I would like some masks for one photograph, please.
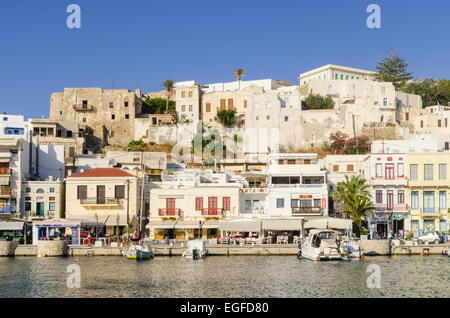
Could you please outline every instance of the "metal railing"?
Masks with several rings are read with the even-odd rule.
[[[73,109],[76,111],[94,111],[95,109],[93,105],[91,104],[87,104],[89,105],[73,105]]]
[[[84,205],[120,205],[120,199],[112,198],[87,198],[85,199],[80,199],[81,204]]]
[[[222,216],[224,212],[224,210],[222,209],[216,208],[218,209],[202,209],[202,215],[205,216]]]
[[[318,207],[292,207],[292,214],[322,214],[323,212],[322,208]]]
[[[181,209],[174,208],[170,209],[167,209],[168,208],[164,209],[158,209],[158,215],[161,216],[180,216],[181,214]]]

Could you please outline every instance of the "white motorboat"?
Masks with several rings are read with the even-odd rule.
[[[209,255],[209,251],[205,248],[203,240],[191,240],[187,242],[187,247],[186,251],[182,254],[183,257],[191,259],[199,259],[204,258]]]
[[[344,259],[346,257],[349,259],[363,259],[364,257],[364,252],[361,250],[357,241],[343,241],[341,246],[340,248],[344,255]]]
[[[154,254],[151,248],[147,248],[149,247],[145,245],[130,245],[126,251],[124,253],[124,257],[125,255],[127,259],[138,260],[143,260],[152,259],[154,258]]]
[[[343,260],[343,255],[340,251],[338,245],[336,241],[337,237],[337,232],[329,230],[322,230],[314,229],[309,232],[308,237],[303,241],[301,249],[298,256],[312,260],[316,261],[335,260]]]

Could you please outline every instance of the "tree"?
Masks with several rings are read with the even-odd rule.
[[[219,110],[216,115],[216,121],[219,121],[223,126],[227,127],[231,126],[234,122],[235,115],[235,111],[231,110]]]
[[[168,113],[169,107],[169,102],[170,98],[172,95],[174,88],[174,81],[170,79],[168,79],[162,83],[162,86],[166,88],[167,94],[167,100],[166,109],[166,113]]]
[[[339,131],[335,133],[330,135],[330,142],[331,140],[330,149],[334,154],[343,154],[345,149],[345,145],[348,138],[348,135],[345,134]]]
[[[336,154],[365,154],[370,152],[371,148],[371,142],[367,136],[359,136],[349,139],[347,135],[341,132],[337,131],[336,133],[330,135],[330,140],[331,144],[329,146],[330,151]]]
[[[406,71],[409,64],[394,51],[391,49],[387,54],[387,55],[375,68],[379,71],[375,75],[375,80],[382,82],[392,82],[397,91],[398,90],[401,89],[409,80],[413,79],[412,73]]]
[[[403,88],[403,92],[413,94],[420,95],[422,99],[422,103],[423,107],[433,106],[439,104],[443,105],[447,105],[450,101],[450,81],[445,79],[436,80],[432,78],[428,78],[421,80],[416,80],[412,82],[407,83]]]
[[[346,174],[344,182],[338,184],[337,189],[333,194],[333,198],[337,205],[341,205],[344,213],[350,215],[356,228],[356,236],[367,233],[366,229],[363,228],[362,223],[363,218],[368,214],[373,213],[374,209],[374,205],[371,198],[370,191],[370,186],[366,180],[362,177],[353,175],[350,180]]]
[[[242,68],[238,68],[240,69],[236,69],[233,73],[233,75],[238,81],[239,89],[240,91],[240,84],[241,78],[245,76],[245,73],[243,69]]]
[[[333,109],[334,107],[334,102],[330,96],[325,97],[318,94],[309,94],[303,102],[302,100],[302,106],[306,109]]]
[[[163,98],[158,97],[156,98],[150,98],[148,97],[144,100],[143,105],[143,113],[157,114],[161,114],[165,113],[167,105],[167,100]],[[174,110],[176,109],[176,105],[175,101],[169,101],[169,104],[168,109],[170,110]]]

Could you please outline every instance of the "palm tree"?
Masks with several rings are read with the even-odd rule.
[[[166,87],[167,95],[167,100],[166,109],[166,113],[168,113],[169,105],[169,100],[172,95],[174,88],[174,81],[170,79],[167,80],[162,83],[162,85],[165,89]]]
[[[241,78],[245,76],[245,73],[243,69],[242,68],[238,68],[240,69],[236,69],[233,73],[233,76],[238,80],[239,84],[239,91],[240,89],[240,84]]]
[[[351,216],[357,229],[357,236],[366,232],[362,225],[362,219],[368,214],[374,212],[374,205],[371,198],[370,190],[370,186],[365,179],[359,176],[352,176],[350,180],[346,174],[345,181],[337,185],[337,190],[333,195],[334,200],[335,198],[337,204],[341,204],[345,212]]]

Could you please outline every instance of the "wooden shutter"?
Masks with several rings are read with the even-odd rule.
[[[80,185],[78,186],[77,187],[77,199],[80,200],[87,199],[87,186],[85,185]]]
[[[106,200],[105,199],[105,186],[103,185],[98,185],[97,188],[97,204],[105,204]]]
[[[211,112],[211,104],[210,103],[206,103],[206,112]]]
[[[116,185],[115,188],[115,198],[118,199],[124,199],[125,197],[125,186],[123,185]]]

